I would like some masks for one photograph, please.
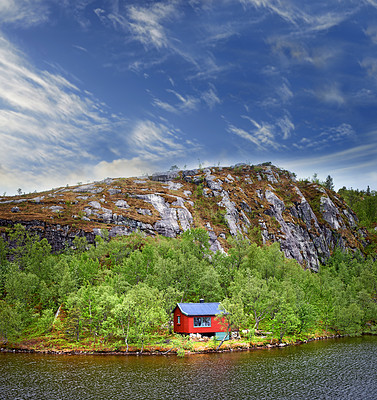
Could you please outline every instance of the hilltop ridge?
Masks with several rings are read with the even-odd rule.
[[[55,189],[39,193],[9,197],[0,197],[0,233],[6,238],[6,228],[19,223],[50,241],[53,251],[60,251],[71,245],[75,236],[85,236],[90,244],[94,242],[95,236],[107,234],[111,237],[129,234],[137,230],[149,235],[161,235],[173,238],[190,228],[201,227],[208,231],[212,251],[226,251],[228,247],[226,237],[241,235],[261,244],[279,242],[282,250],[287,257],[295,259],[304,266],[317,271],[320,264],[325,262],[335,248],[361,250],[367,243],[367,233],[358,227],[357,217],[338,194],[317,184],[306,181],[297,181],[294,174],[267,163],[258,165],[238,164],[231,167],[213,167],[189,170],[174,170],[136,178],[108,178],[102,181]]]

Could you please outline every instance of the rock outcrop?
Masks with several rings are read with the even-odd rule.
[[[107,179],[89,184],[56,189],[33,196],[0,197],[0,227],[2,235],[6,237],[6,228],[19,222],[49,241],[54,251],[60,251],[71,244],[76,236],[85,236],[90,243],[106,229],[110,236],[127,235],[135,231],[141,231],[148,235],[160,235],[175,237],[190,228],[201,227],[208,231],[211,250],[224,252],[228,249],[227,236],[243,236],[266,243],[279,242],[286,256],[295,259],[306,267],[317,270],[320,264],[325,262],[335,248],[356,250],[363,248],[367,242],[366,232],[358,228],[357,215],[333,192],[311,182],[297,182],[293,174],[268,164],[253,166],[242,164],[227,168],[212,167],[198,170],[172,171],[154,174],[150,177]]]

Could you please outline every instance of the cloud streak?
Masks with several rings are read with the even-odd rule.
[[[202,93],[197,96],[188,95],[188,94],[183,95],[179,93],[175,90],[169,89],[165,91],[173,95],[178,102],[173,105],[173,104],[167,102],[157,98],[154,98],[152,104],[157,107],[167,112],[177,114],[188,113],[197,111],[200,107],[203,102],[209,109],[213,109],[217,105],[221,103],[221,101],[216,92],[215,86],[211,84],[208,90]]]
[[[131,166],[132,159],[142,170],[170,158],[181,157],[199,148],[198,144],[186,140],[180,131],[170,126],[166,123],[154,122],[150,119],[138,119],[133,121],[110,112],[107,107],[88,92],[79,88],[61,75],[37,69],[30,64],[22,52],[15,47],[4,36],[0,36],[0,139],[1,181],[3,186],[0,190],[14,190],[20,186],[25,190],[30,190],[52,181],[63,184],[81,174],[89,179],[98,178],[99,171],[109,171],[114,165]],[[201,100],[188,96],[184,96],[170,89],[171,94],[176,98],[182,111],[194,110]],[[125,158],[119,158],[120,150]],[[123,171],[123,175],[130,175],[128,171]],[[131,172],[137,170],[131,167]]]
[[[35,25],[38,25],[47,21],[49,17],[49,8],[45,1],[41,0],[35,0],[31,1],[25,0],[0,0],[0,26],[5,24],[12,25],[16,25],[20,27],[25,28]]]
[[[8,36],[0,35],[0,171],[3,183],[12,174],[26,183],[41,175],[48,181],[48,174],[65,179],[69,176],[73,179],[81,170],[86,177],[115,173],[119,167],[124,174],[160,167],[166,162],[172,165],[182,158],[190,164],[190,157],[211,158],[210,152],[235,160],[242,157],[258,157],[263,154],[270,159],[276,154],[305,155],[331,153],[334,145],[340,149],[373,141],[363,133],[375,127],[377,60],[374,54],[377,32],[371,13],[376,11],[376,0],[321,2],[294,0],[162,0],[155,1],[123,0],[0,0],[0,32],[8,32]],[[9,41],[10,36],[32,57],[39,57],[35,63]],[[56,51],[56,40],[64,46],[64,60]],[[63,40],[62,29],[72,29]],[[50,38],[41,37],[49,31]],[[98,99],[106,99],[108,106]]]
[[[2,120],[8,124],[8,130],[15,138],[20,139],[27,135],[28,140],[40,139],[64,145],[77,142],[79,138],[87,136],[83,130],[93,125],[97,128],[106,126],[109,122],[99,103],[94,99],[83,93],[74,85],[61,76],[52,74],[46,71],[37,71],[30,66],[19,51],[8,41],[4,37],[0,37],[0,100],[2,105],[1,114]],[[5,126],[0,134],[5,135]]]
[[[252,128],[246,131],[231,124],[230,123],[228,127],[228,131],[256,145],[259,150],[265,151],[272,148],[276,150],[280,147],[276,140],[274,130],[274,126],[270,124],[265,122],[259,123],[251,118],[247,116],[241,116],[252,124]]]
[[[314,137],[305,137],[301,138],[299,142],[292,145],[299,150],[307,149],[311,149],[319,151],[323,150],[326,147],[332,146],[336,143],[340,143],[344,141],[350,142],[348,141],[354,142],[357,137],[355,132],[353,128],[350,124],[344,123],[340,125],[335,127],[330,127],[324,130],[318,135]]]
[[[179,133],[167,125],[162,123],[158,123],[148,120],[143,120],[137,122],[127,140],[133,151],[140,158],[154,162],[160,161],[166,158],[177,158],[182,156],[187,152],[193,151],[193,146],[187,146],[184,140],[180,137]]]
[[[330,29],[331,28],[338,25],[348,18],[358,10],[357,3],[351,0],[345,1],[344,0],[342,9],[337,8],[333,12],[328,4],[312,3],[309,7],[300,0],[294,1],[295,0],[283,2],[279,0],[239,0],[244,7],[253,6],[256,8],[262,8],[266,9],[272,13],[277,15],[285,21],[298,29],[307,33],[312,32],[317,32]]]
[[[170,41],[168,33],[163,25],[163,22],[177,17],[177,11],[175,2],[171,2],[167,3],[156,3],[148,8],[144,7],[130,6],[127,11],[130,22],[128,23],[128,27],[136,40],[140,41],[145,47],[153,46],[158,49],[170,46]]]

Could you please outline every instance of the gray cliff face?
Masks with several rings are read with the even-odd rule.
[[[91,232],[87,232],[83,230],[72,231],[71,227],[69,225],[51,224],[40,220],[22,221],[21,220],[16,223],[21,223],[26,229],[35,233],[42,238],[46,238],[50,244],[53,252],[59,253],[68,248],[72,247],[75,237],[85,237],[89,243],[93,243],[97,234],[100,234],[100,230]],[[0,219],[0,227],[8,227],[12,225],[8,220]],[[6,238],[6,234],[1,235]]]
[[[316,271],[321,263],[325,263],[335,247],[354,250],[363,248],[367,241],[365,232],[357,228],[358,219],[352,210],[334,193],[314,184],[296,181],[291,173],[269,165],[249,166],[244,163],[228,168],[213,167],[202,170],[172,171],[154,174],[150,177],[111,179],[70,188],[63,188],[44,193],[36,197],[6,198],[0,199],[0,226],[11,226],[19,222],[42,237],[46,237],[56,253],[71,245],[75,236],[85,236],[90,244],[94,242],[95,236],[101,234],[101,229],[106,229],[111,237],[141,231],[148,235],[162,235],[173,238],[190,228],[202,227],[208,231],[211,250],[223,252],[227,249],[226,237],[230,235],[248,237],[250,231],[258,229],[262,243],[279,242],[286,257],[295,259],[304,266]]]

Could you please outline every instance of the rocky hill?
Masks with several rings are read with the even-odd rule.
[[[189,228],[200,227],[208,230],[212,251],[224,251],[228,248],[227,237],[241,235],[261,243],[270,243],[278,241],[287,257],[294,258],[304,266],[317,270],[320,263],[324,263],[335,247],[354,250],[363,248],[367,241],[366,232],[358,228],[356,215],[335,192],[327,190],[317,184],[296,180],[294,174],[266,163],[254,166],[242,164],[227,168],[217,167],[160,173],[148,177],[107,179],[94,183],[54,189],[42,193],[0,198],[0,227],[2,236],[6,237],[6,228],[18,223],[48,239],[55,252],[71,245],[75,236],[85,236],[89,242],[94,242],[95,236],[107,230],[110,236],[125,235],[137,230],[150,235],[161,235],[175,237]]]

